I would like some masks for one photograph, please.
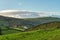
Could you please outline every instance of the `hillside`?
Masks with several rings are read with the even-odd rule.
[[[45,30],[38,30],[26,32],[18,33],[13,34],[5,35],[0,36],[0,40],[60,40],[60,29],[56,29],[52,30],[50,29],[49,31]]]
[[[60,18],[50,17],[37,18],[33,18],[27,19],[29,18],[25,19],[22,19],[9,17],[0,16],[0,26],[6,26],[16,28],[14,27],[20,28],[24,28],[26,26],[28,28],[29,28],[42,24],[51,22],[58,21],[59,23],[60,19]]]
[[[33,28],[38,26],[38,25],[48,23],[57,21],[60,22],[60,19],[58,18],[49,17],[39,18],[31,18],[27,19],[29,18],[25,19],[21,19],[9,17],[0,16],[0,26],[2,29],[3,33],[1,34],[7,34],[14,33],[18,32],[25,31],[26,27],[28,28],[28,31],[31,27],[34,31],[35,28]],[[40,27],[36,28],[38,29]],[[11,28],[12,28],[12,29],[11,30]],[[14,31],[14,32],[13,33],[13,31]]]
[[[28,21],[25,21],[27,20],[15,18],[9,17],[0,16],[0,26],[4,26],[13,27],[21,27],[26,25],[27,27],[27,25],[23,23]]]
[[[60,27],[60,21],[56,21],[52,22],[49,22],[41,24],[38,25],[28,29],[28,30],[25,31],[29,31],[36,30],[41,29],[39,30],[44,29],[48,29],[46,30],[51,29],[59,29]]]
[[[4,16],[0,16],[0,26],[2,28],[2,35],[0,35],[0,40],[60,40],[60,28],[54,28],[56,26],[54,22],[58,22],[56,24],[59,24],[60,21],[60,18],[55,18],[55,17],[44,17],[44,18],[30,18],[30,19],[18,19],[18,18],[4,17]],[[31,31],[28,30],[28,31],[21,32],[20,29],[16,29],[16,28],[21,28],[22,27],[22,28],[26,26],[26,27],[34,29]],[[45,24],[48,24],[48,26],[46,27],[45,28],[48,28],[48,30],[47,29],[39,29],[40,27],[43,27],[44,28],[43,23],[45,25]],[[52,23],[52,25],[51,26],[49,26],[49,23]],[[37,30],[35,30],[35,27],[37,27]],[[11,29],[9,27],[14,27]],[[48,27],[51,27],[51,28],[48,28]],[[42,26],[40,26],[42,24]],[[5,35],[4,34],[5,34]]]
[[[28,21],[31,22],[27,24],[30,25],[32,25],[33,28],[34,27],[41,24],[53,22],[60,22],[60,18],[50,17],[43,17],[41,18],[35,18],[23,19]],[[25,25],[27,23],[26,21]],[[31,27],[31,26],[30,26],[30,27]]]

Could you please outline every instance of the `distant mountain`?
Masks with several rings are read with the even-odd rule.
[[[49,17],[37,18],[32,18],[22,19],[9,17],[0,16],[0,26],[6,26],[15,28],[16,27],[20,28],[20,27],[24,28],[28,27],[26,28],[30,28],[41,24],[46,23],[57,21],[60,22],[60,19],[58,18],[53,17]]]
[[[60,15],[52,15],[52,17],[60,18]]]
[[[13,27],[18,27],[19,28],[23,26],[27,26],[28,25],[23,22],[29,22],[23,19],[21,19],[9,17],[0,16],[0,26],[4,26]]]

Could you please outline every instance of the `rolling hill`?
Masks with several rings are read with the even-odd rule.
[[[8,28],[14,28],[14,29],[18,28],[22,28],[23,30],[31,28],[41,24],[53,22],[57,21],[55,22],[60,22],[60,18],[52,17],[48,17],[36,18],[28,18],[22,19],[10,17],[0,16],[0,27],[3,26],[7,27]]]
[[[29,18],[25,19],[14,18],[10,17],[0,16],[0,26],[5,26],[12,27],[16,27],[20,28],[20,27],[24,28],[25,27],[29,28],[42,24],[46,23],[53,22],[55,21],[60,22],[60,18],[50,17],[37,18],[31,18],[27,19]]]
[[[36,31],[34,27],[38,27],[39,28],[41,24],[47,24],[53,22],[60,22],[60,18],[53,17],[49,17],[37,18],[28,18],[24,19],[14,18],[10,17],[0,16],[0,28],[1,26],[4,30],[3,29],[3,34],[6,34],[4,35],[0,35],[0,40],[60,40],[60,28],[56,29],[58,28],[51,28],[47,30],[48,29],[40,29],[42,30],[38,29]],[[14,28],[20,28],[22,27],[24,29],[25,26],[29,29],[32,28],[34,30],[32,31],[27,31],[23,30],[26,32],[22,32],[18,30],[15,30]],[[6,27],[14,27],[12,28],[14,29],[5,29]],[[42,25],[41,27],[43,27]],[[54,24],[54,26],[55,26],[55,25]],[[48,27],[49,27],[49,26],[48,25]],[[46,28],[47,28],[47,27],[46,26]],[[5,27],[5,28],[4,28],[4,27]]]
[[[22,32],[13,34],[3,35],[0,36],[0,40],[60,40],[60,29],[56,29],[52,30],[50,29],[49,31],[45,30],[38,30],[26,32]]]

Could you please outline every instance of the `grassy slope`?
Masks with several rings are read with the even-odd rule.
[[[50,31],[44,30],[39,30],[27,32],[17,33],[13,34],[5,35],[0,36],[0,40],[60,40],[60,29],[55,29],[53,30],[48,30]]]
[[[16,33],[20,32],[20,31],[13,29],[8,29],[4,26],[1,26],[2,34],[3,35],[14,33]]]
[[[4,30],[2,31],[2,35],[5,35],[14,33],[18,33],[21,32],[13,29],[8,29],[10,30]]]

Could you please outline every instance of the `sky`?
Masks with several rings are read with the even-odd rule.
[[[27,10],[38,11],[42,11],[55,12],[60,12],[60,0],[0,0],[0,10]]]

